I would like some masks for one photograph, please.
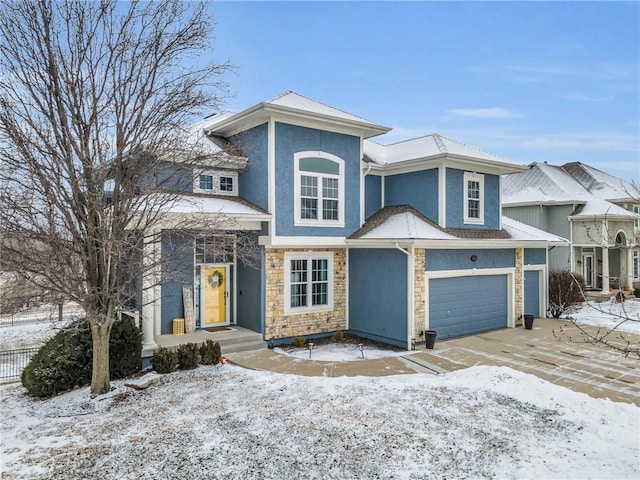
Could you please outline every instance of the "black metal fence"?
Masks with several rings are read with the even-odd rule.
[[[36,354],[40,347],[34,347],[28,348],[0,351],[0,382],[10,381],[19,379],[24,369],[28,364],[32,357]]]

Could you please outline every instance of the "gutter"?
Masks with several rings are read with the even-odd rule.
[[[408,310],[407,321],[407,350],[413,350],[415,347],[414,331],[415,327],[415,281],[414,258],[414,249],[413,244],[407,251],[401,247],[398,242],[395,242],[395,248],[402,252],[407,256],[407,285],[408,291],[407,306]]]

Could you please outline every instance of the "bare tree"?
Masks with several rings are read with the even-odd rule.
[[[172,191],[165,161],[196,162],[210,160],[187,141],[193,137],[183,128],[204,111],[218,106],[224,87],[221,77],[231,66],[212,62],[210,52],[213,23],[207,4],[167,0],[160,2],[34,0],[2,3],[0,7],[0,154],[2,197],[0,224],[3,237],[3,263],[15,270],[31,274],[48,289],[81,303],[91,326],[93,342],[92,395],[109,391],[109,336],[116,312],[132,294],[132,284],[144,269],[159,268],[139,259],[145,236],[155,232],[178,194]]]

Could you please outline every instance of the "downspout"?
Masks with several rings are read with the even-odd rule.
[[[407,256],[407,284],[408,292],[407,305],[408,309],[407,322],[407,350],[413,350],[415,347],[413,334],[415,326],[415,295],[414,288],[415,280],[414,257],[414,248],[412,244],[408,251],[400,247],[399,243],[395,241],[395,247]]]

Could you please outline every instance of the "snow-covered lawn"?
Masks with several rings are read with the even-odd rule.
[[[142,391],[129,389],[118,382],[110,395],[90,400],[87,387],[43,402],[27,398],[19,385],[1,387],[3,414],[1,432],[2,479],[195,479],[314,478],[318,479],[385,478],[578,478],[635,479],[640,477],[640,408],[631,405],[594,399],[504,367],[476,367],[444,375],[417,374],[375,378],[314,378],[246,370],[229,364],[163,376],[161,383]]]
[[[640,334],[640,299],[633,299],[622,302],[617,302],[613,299],[605,302],[586,302],[571,310],[567,317],[574,319],[577,323],[590,325],[601,326],[610,329],[617,327],[615,331],[620,331]]]
[[[126,388],[122,381],[114,382],[112,393],[91,400],[87,387],[47,400],[30,399],[20,384],[0,386],[1,421],[0,430],[0,476],[4,479],[254,479],[313,478],[317,479],[430,478],[569,478],[640,479],[640,407],[593,398],[505,367],[476,367],[441,375],[416,374],[387,377],[305,377],[247,370],[229,364],[164,375],[160,383],[142,391]],[[43,340],[54,333],[50,323],[0,329],[1,344],[16,349],[27,338]],[[311,359],[336,361],[362,358],[357,344],[328,344],[316,346]],[[607,315],[590,313],[583,307],[572,315],[586,323],[605,322]],[[366,359],[409,353],[366,347]],[[286,350],[286,354],[308,359],[308,349]],[[625,302],[626,311],[638,315],[638,303]],[[620,304],[603,304],[616,309]]]

